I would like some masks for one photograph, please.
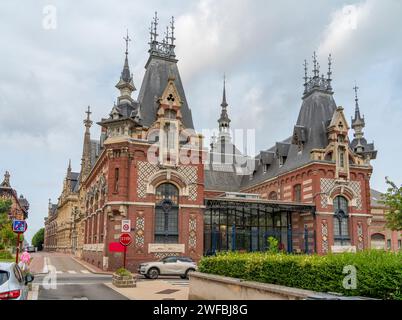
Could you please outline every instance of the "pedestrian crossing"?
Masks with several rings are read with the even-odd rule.
[[[75,270],[56,270],[56,274],[58,275],[65,274],[90,274],[91,272],[87,270],[77,270],[79,271]]]
[[[170,280],[165,280],[165,281],[174,286],[184,287],[188,287],[189,286],[189,282],[188,280],[184,280],[168,279]]]

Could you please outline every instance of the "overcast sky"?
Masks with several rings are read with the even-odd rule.
[[[257,150],[266,148],[290,135],[297,118],[303,90],[303,60],[311,60],[312,51],[317,51],[322,69],[326,73],[326,57],[331,52],[333,57],[333,85],[336,103],[344,107],[348,120],[352,116],[354,108],[354,81],[359,85],[360,108],[366,119],[365,137],[378,148],[378,159],[373,161],[374,171],[370,185],[381,191],[385,190],[384,176],[389,176],[398,183],[402,183],[401,159],[402,81],[402,1],[394,0],[338,1],[196,0],[144,1],[110,1],[2,0],[0,7],[0,171],[10,170],[12,186],[25,196],[31,204],[28,223],[28,240],[43,224],[49,198],[56,202],[61,191],[69,157],[74,171],[79,171],[84,127],[82,122],[87,105],[92,105],[94,122],[108,115],[118,93],[114,86],[117,82],[124,62],[124,35],[128,27],[131,38],[129,60],[136,87],[140,88],[148,53],[148,29],[155,9],[159,13],[161,35],[173,14],[176,19],[177,57],[187,99],[192,111],[196,129],[216,128],[222,93],[222,75],[226,71],[229,114],[234,128],[255,129]],[[92,138],[99,137],[99,126],[92,127]]]

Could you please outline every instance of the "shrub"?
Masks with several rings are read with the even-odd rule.
[[[6,250],[0,250],[0,259],[13,259],[13,257],[10,251]]]
[[[269,238],[268,236],[267,242],[268,248],[268,252],[273,253],[278,253],[279,251],[279,240],[274,237],[270,236]]]
[[[130,276],[132,275],[130,271],[124,268],[119,268],[116,272],[117,275],[122,276]]]
[[[199,271],[207,273],[253,281],[275,284],[322,292],[335,292],[350,296],[363,296],[384,299],[395,299],[402,300],[402,253],[396,253],[374,250],[355,253],[329,254],[324,256],[312,255],[293,255],[265,253],[249,253],[243,254],[235,252],[220,254],[214,257],[204,257],[199,264]],[[347,274],[343,273],[344,267],[352,265],[357,269],[357,289],[344,289],[343,282]]]

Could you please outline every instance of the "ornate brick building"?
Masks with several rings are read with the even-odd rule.
[[[0,186],[0,199],[5,200],[11,200],[11,209],[9,214],[9,218],[12,219],[24,220],[28,218],[29,203],[22,194],[19,197],[16,190],[12,188],[10,181],[10,175],[7,170],[4,175],[4,179]]]
[[[327,76],[320,76],[318,61],[314,53],[312,76],[308,75],[306,62],[304,90],[299,116],[289,137],[254,157],[248,156],[237,148],[231,134],[229,111],[225,84],[218,123],[219,134],[212,139],[209,151],[204,148],[203,137],[196,133],[177,64],[175,52],[173,19],[165,39],[161,42],[157,38],[158,18],[152,22],[149,57],[145,67],[145,73],[137,99],[133,95],[136,89],[129,66],[127,35],[124,66],[116,87],[120,93],[108,116],[97,123],[102,127],[100,140],[91,140],[90,131],[92,123],[88,109],[85,130],[81,170],[73,193],[79,203],[69,207],[71,220],[71,249],[85,260],[103,269],[114,270],[122,265],[122,253],[109,251],[109,245],[119,240],[122,220],[130,220],[133,242],[127,250],[128,268],[134,271],[139,263],[169,255],[187,255],[197,260],[204,254],[220,250],[266,250],[268,236],[277,236],[283,249],[289,252],[315,252],[320,253],[362,250],[370,246],[368,231],[371,215],[370,190],[371,160],[377,158],[374,146],[365,140],[363,132],[365,122],[360,113],[356,86],[355,115],[351,123],[355,138],[349,140],[350,128],[343,108],[336,105],[332,85],[332,62],[329,56]],[[47,241],[52,241],[53,227],[46,231]]]

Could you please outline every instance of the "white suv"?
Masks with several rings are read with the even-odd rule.
[[[170,257],[166,257],[157,262],[153,262],[143,263],[139,265],[139,273],[147,278],[152,279],[157,279],[159,275],[177,275],[184,279],[188,278],[189,272],[196,271],[198,266],[196,264],[191,258],[187,257],[174,256]]]

